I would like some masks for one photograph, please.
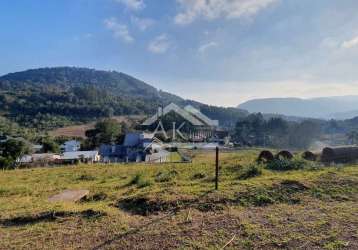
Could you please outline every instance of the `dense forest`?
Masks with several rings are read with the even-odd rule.
[[[213,119],[217,119],[224,125],[233,126],[239,118],[248,115],[245,111],[234,108],[233,109],[209,106],[198,102],[183,99],[177,96],[157,89],[141,81],[123,73],[112,71],[101,71],[85,68],[60,67],[56,68],[43,68],[10,74],[0,77],[0,115],[24,127],[37,129],[42,131],[77,123],[92,121],[102,118],[121,115],[146,114],[155,113],[159,105],[166,105],[172,102],[183,106],[189,104],[201,109],[206,114]]]

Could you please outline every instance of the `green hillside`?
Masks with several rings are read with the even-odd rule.
[[[84,68],[64,67],[45,68],[13,73],[0,77],[0,114],[15,122],[27,127],[34,127],[38,129],[50,129],[76,123],[91,121],[99,118],[112,116],[142,114],[150,114],[156,112],[159,105],[166,105],[172,102],[182,106],[190,104],[203,109],[210,113],[212,119],[218,119],[225,124],[233,124],[239,118],[247,114],[243,111],[238,109],[229,109],[209,106],[193,101],[185,100],[175,95],[161,91],[141,81],[123,73],[112,71],[102,71]]]

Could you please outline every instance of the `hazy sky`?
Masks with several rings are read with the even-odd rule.
[[[241,102],[253,98],[282,96],[310,97],[317,96],[358,94],[358,0],[353,0],[0,0],[0,74],[47,66],[80,66],[100,69],[121,71],[132,75],[159,88],[185,97],[212,104],[226,106],[235,106]]]

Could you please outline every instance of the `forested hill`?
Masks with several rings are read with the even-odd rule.
[[[198,102],[187,100],[172,94],[158,90],[151,85],[125,74],[112,71],[102,71],[84,68],[66,67],[58,67],[56,68],[46,68],[29,70],[21,72],[8,74],[0,78],[0,115],[18,123],[22,126],[33,127],[40,129],[49,129],[73,123],[92,121],[95,119],[115,115],[150,114],[156,111],[159,105],[165,105],[171,102],[181,105],[192,104],[210,115],[211,119],[218,119],[224,124],[231,124],[248,113],[235,108],[229,109],[205,105]]]

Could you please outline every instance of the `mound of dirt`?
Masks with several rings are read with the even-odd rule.
[[[261,152],[258,157],[257,162],[260,163],[268,163],[273,161],[274,159],[274,155],[269,151],[265,150]]]
[[[291,152],[287,151],[280,151],[279,153],[275,155],[275,159],[286,159],[290,160],[293,159],[293,154]]]

